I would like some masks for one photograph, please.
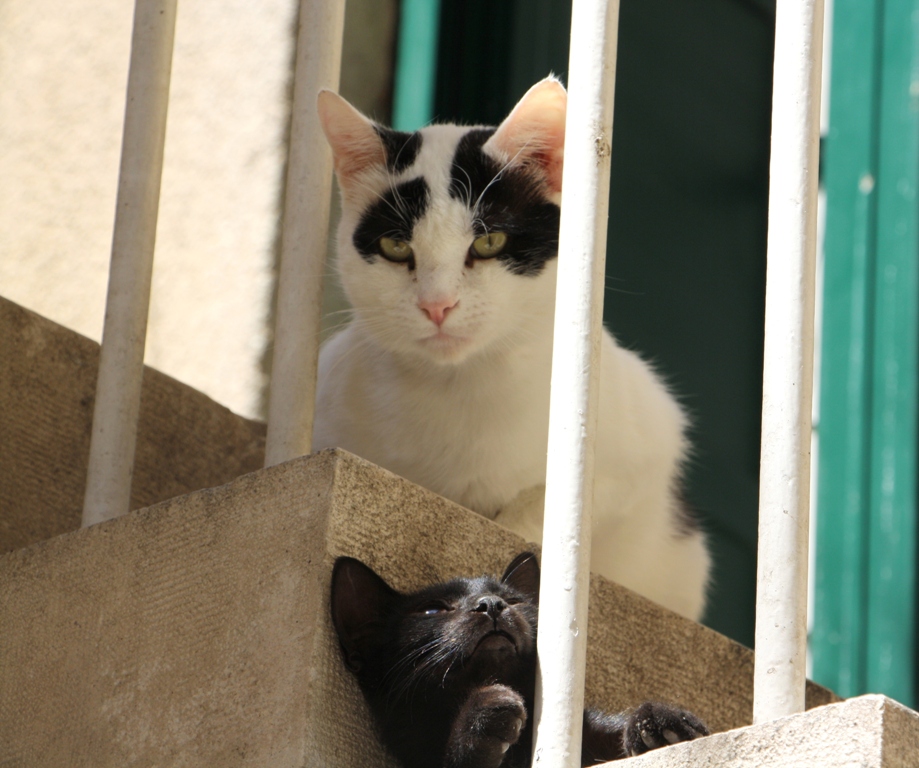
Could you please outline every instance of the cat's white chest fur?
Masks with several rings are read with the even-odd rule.
[[[550,79],[535,85],[498,129],[432,126],[414,134],[399,134],[374,125],[339,97],[325,91],[320,98],[320,118],[333,149],[344,206],[338,241],[338,273],[354,312],[351,322],[321,348],[313,448],[342,447],[505,525],[531,541],[541,541],[556,270],[570,267],[557,250],[565,97],[559,82]],[[684,615],[698,619],[703,609],[709,561],[703,536],[683,510],[679,495],[680,469],[686,453],[684,413],[650,367],[607,334],[602,339],[591,553],[592,569]]]
[[[520,490],[545,482],[551,349],[516,349],[499,359],[488,359],[457,367],[410,365],[363,337],[355,327],[348,327],[325,344],[321,353],[314,447],[341,446],[492,519]]]

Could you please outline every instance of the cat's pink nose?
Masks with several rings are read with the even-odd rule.
[[[458,300],[450,298],[441,300],[419,301],[418,306],[432,322],[441,327],[445,320],[448,313],[458,305]]]

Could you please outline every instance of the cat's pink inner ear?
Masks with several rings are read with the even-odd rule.
[[[318,94],[317,107],[321,125],[333,152],[335,170],[341,185],[346,188],[355,176],[371,167],[385,165],[385,152],[381,141],[370,120],[363,115],[346,100],[332,91],[323,90]]]
[[[557,79],[549,77],[531,87],[484,146],[504,162],[526,165],[540,169],[550,190],[556,194],[561,192],[567,97],[565,89]]]

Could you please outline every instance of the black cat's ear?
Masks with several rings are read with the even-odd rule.
[[[332,619],[342,647],[347,666],[354,671],[359,671],[376,647],[378,637],[383,627],[387,610],[398,595],[383,579],[361,561],[347,557],[338,557],[334,565],[332,576],[331,599]]]
[[[340,185],[345,192],[350,191],[360,173],[372,168],[385,166],[386,160],[385,149],[373,122],[365,116],[341,96],[329,90],[324,89],[319,92],[317,103],[317,109],[321,125],[333,152],[334,166]]]
[[[551,196],[557,196],[561,193],[567,101],[567,93],[557,78],[550,76],[531,87],[501,124],[483,148],[500,162],[532,169],[542,178]]]
[[[536,602],[539,598],[540,570],[535,554],[531,552],[525,552],[516,556],[508,566],[503,575],[501,581]]]

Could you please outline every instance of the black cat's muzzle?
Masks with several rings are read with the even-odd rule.
[[[503,630],[496,629],[487,632],[480,638],[473,651],[472,656],[478,655],[482,653],[495,654],[511,653],[516,654],[518,650],[517,640],[509,633]]]

